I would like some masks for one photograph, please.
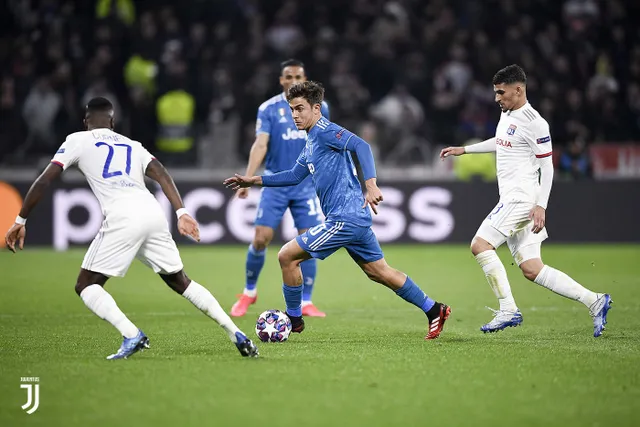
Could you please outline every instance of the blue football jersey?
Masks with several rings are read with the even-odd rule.
[[[322,210],[328,221],[341,221],[350,223],[360,226],[371,226],[372,218],[368,206],[363,208],[365,201],[357,175],[357,172],[350,153],[346,148],[347,143],[354,134],[342,127],[331,122],[323,117],[319,119],[315,126],[309,132],[305,146],[297,160],[299,164],[307,167],[311,173],[313,184],[321,204]]]
[[[256,134],[265,133],[269,135],[269,139],[265,165],[266,173],[275,173],[292,168],[305,145],[306,137],[306,132],[302,130],[298,130],[294,122],[289,105],[284,94],[282,93],[265,102],[259,107],[258,112],[256,126]],[[329,112],[327,104],[323,100],[322,107],[322,113],[324,117],[329,117]]]

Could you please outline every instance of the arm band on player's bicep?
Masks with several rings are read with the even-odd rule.
[[[354,136],[350,138],[345,147],[350,151],[355,152],[357,156],[363,173],[363,177],[365,181],[372,178],[376,178],[377,174],[376,175],[375,162],[371,148],[369,144],[360,138],[354,135]]]
[[[553,180],[554,172],[552,157],[551,156],[539,159],[540,169],[540,186],[537,205],[542,207],[542,208],[546,209],[550,195]]]
[[[271,175],[262,175],[262,187],[280,187],[298,185],[302,180],[308,176],[309,172],[307,167],[297,162],[291,170],[279,172]]]
[[[481,142],[463,147],[465,148],[465,153],[479,153],[496,152],[496,138],[494,137]]]

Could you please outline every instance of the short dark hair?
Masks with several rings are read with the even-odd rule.
[[[107,98],[101,97],[95,97],[90,100],[86,105],[85,114],[94,113],[104,113],[110,115],[113,111],[113,105]]]
[[[304,68],[304,64],[302,61],[295,59],[292,58],[281,62],[280,66],[281,72],[287,67],[294,66],[300,67]]]
[[[302,98],[309,102],[310,105],[321,104],[324,99],[324,88],[320,83],[312,81],[307,81],[300,83],[296,84],[291,87],[287,95],[287,101],[291,102],[290,101],[296,98]]]
[[[494,76],[492,81],[493,85],[503,84],[507,84],[520,83],[526,84],[526,76],[525,72],[522,67],[516,64],[512,64],[505,67],[499,70]]]

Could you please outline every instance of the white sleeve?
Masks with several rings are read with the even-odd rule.
[[[553,181],[554,171],[553,162],[551,156],[550,156],[540,159],[540,187],[538,195],[538,199],[536,204],[546,210],[547,208]]]
[[[77,136],[69,135],[57,151],[51,161],[51,162],[60,166],[65,170],[79,161],[82,145]]]
[[[479,143],[474,144],[463,147],[466,154],[475,153],[481,153],[496,152],[496,138],[494,137],[489,139],[488,139]]]
[[[549,127],[548,123],[544,119],[540,118],[530,124],[527,134],[525,138],[537,159],[540,167],[540,186],[537,204],[546,210],[550,194],[553,180],[554,172],[552,157],[552,144]]]
[[[143,175],[147,173],[146,172],[147,167],[151,161],[155,159],[155,158],[141,143],[139,147],[140,149],[140,165],[142,169]]]
[[[537,159],[540,159],[552,156],[552,143],[548,124],[545,119],[540,118],[530,123],[525,136],[526,141],[531,148]]]

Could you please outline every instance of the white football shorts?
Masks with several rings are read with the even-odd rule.
[[[176,245],[169,230],[168,223],[161,210],[156,206],[150,206],[146,209],[140,209],[145,215],[110,214],[105,220],[99,232],[91,244],[83,260],[82,268],[88,270],[104,274],[109,277],[123,277],[134,259],[137,258],[156,273],[165,274],[173,274],[183,269],[183,265]]]
[[[506,242],[515,261],[518,265],[527,260],[541,257],[541,243],[549,237],[545,226],[537,235],[532,232],[533,222],[529,218],[529,214],[535,205],[528,202],[500,201],[485,219],[475,234],[489,243],[496,249]]]

